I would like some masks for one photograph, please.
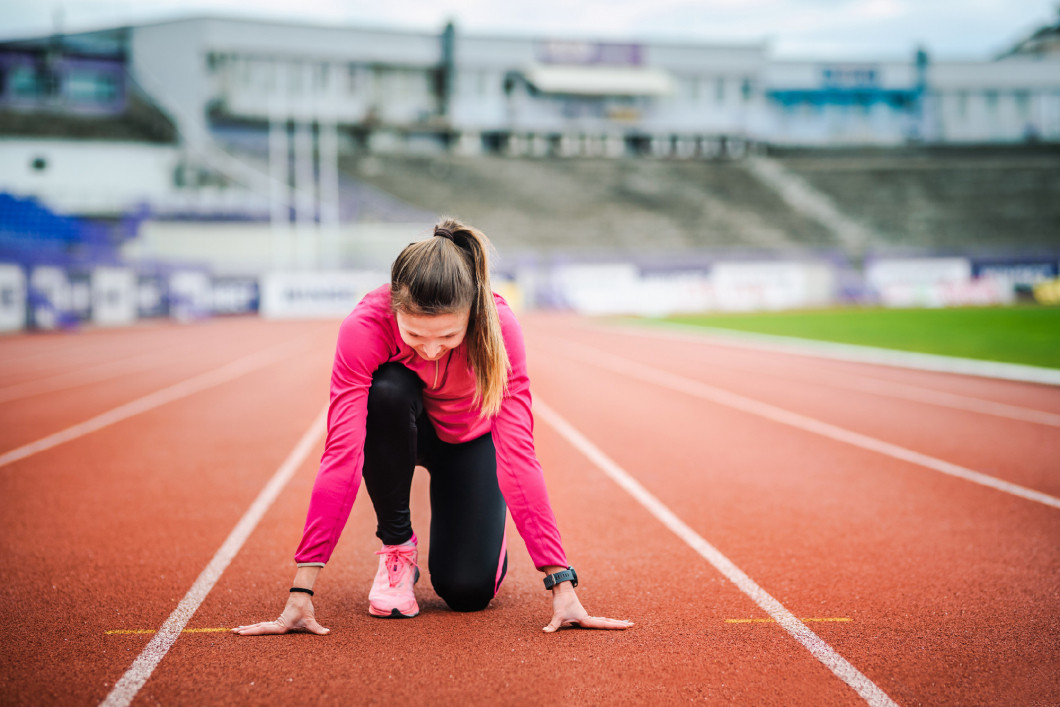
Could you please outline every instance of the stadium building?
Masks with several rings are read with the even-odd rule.
[[[1060,140],[1060,65],[1043,37],[1022,43],[996,61],[932,62],[923,51],[904,62],[775,61],[763,42],[737,45],[634,42],[559,41],[542,38],[466,35],[449,26],[439,33],[289,24],[239,19],[192,18],[77,34],[10,41],[0,45],[1,187],[46,195],[64,209],[87,213],[128,208],[87,185],[77,193],[64,166],[83,174],[83,164],[122,163],[131,187],[160,211],[223,212],[237,202],[246,210],[265,213],[276,200],[268,174],[269,149],[323,153],[322,201],[335,204],[338,177],[326,167],[333,152],[436,152],[552,156],[715,158],[741,156],[756,145],[827,146],[929,144],[1000,144]],[[91,137],[95,146],[63,144],[61,161],[40,154],[61,147],[10,141],[14,138]],[[106,180],[118,196],[123,179],[116,172]],[[196,188],[194,204],[182,201],[183,186]],[[333,211],[317,218],[341,219]]]
[[[744,248],[781,253],[816,251],[849,268],[880,247],[986,253],[997,234],[1013,234],[1005,246],[1034,279],[1056,277],[1053,144],[1060,143],[1060,64],[1055,27],[1044,28],[990,61],[936,61],[920,50],[905,61],[776,60],[764,42],[736,44],[574,40],[465,34],[450,25],[435,33],[205,17],[0,42],[0,257],[4,292],[22,292],[30,315],[12,304],[11,320],[44,327],[70,315],[112,323],[165,312],[241,311],[256,307],[261,273],[372,266],[389,261],[395,243],[408,243],[411,224],[429,223],[437,212],[455,209],[492,233],[506,234],[505,251],[559,252],[582,247],[669,252],[663,260],[589,272],[579,266],[528,268],[536,301],[573,302],[571,288],[597,277],[606,287],[583,298],[614,306],[614,283],[629,281],[630,304],[671,285],[674,266],[692,272],[668,297],[728,308],[825,304],[841,290],[857,297],[868,288],[860,271],[842,274],[820,259],[803,266],[722,266],[690,257],[696,249]],[[972,163],[940,159],[909,167],[879,156],[906,146],[970,150]],[[992,208],[999,165],[988,152],[1027,145],[1005,177],[1006,209]],[[835,168],[826,155],[855,151],[874,156],[880,167]],[[953,271],[961,283],[987,270],[963,259]],[[816,151],[809,160],[761,159],[801,147]],[[326,292],[358,292],[363,283],[336,279]],[[557,226],[542,233],[542,212]],[[655,267],[669,283],[644,276]],[[108,315],[107,301],[123,306]]]

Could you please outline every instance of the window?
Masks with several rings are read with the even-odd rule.
[[[349,94],[357,94],[359,89],[360,79],[360,72],[359,67],[355,64],[349,64],[347,68],[347,89]]]
[[[751,101],[754,88],[751,79],[745,78],[742,82],[741,89],[743,100],[745,103]]]
[[[718,78],[716,81],[716,85],[715,98],[716,102],[720,104],[724,102],[725,98],[725,78]]]
[[[1017,115],[1020,120],[1027,120],[1030,116],[1030,95],[1028,91],[1017,91],[1014,95]]]
[[[329,67],[328,63],[315,63],[312,68],[312,91],[316,93],[320,93],[325,91],[328,83]]]
[[[968,91],[958,91],[956,95],[957,113],[959,118],[963,120],[967,118],[968,102]]]
[[[998,92],[995,90],[989,90],[984,92],[984,96],[988,112],[993,113],[996,111],[998,103]]]
[[[274,92],[276,85],[276,62],[273,58],[261,62],[261,86],[265,92],[270,93]]]
[[[869,114],[870,112],[872,102],[870,94],[860,92],[855,94],[855,104],[857,107],[858,113],[865,115]]]
[[[96,102],[102,104],[106,104],[115,101],[118,95],[118,79],[113,75],[108,73],[88,72],[77,72],[67,76],[67,96],[76,101]]]
[[[14,96],[21,98],[36,98],[42,94],[42,83],[34,67],[28,66],[17,66],[12,69],[10,75],[10,81],[11,91]]]
[[[287,63],[288,83],[288,87],[289,93],[297,94],[301,93],[303,86],[303,67],[301,62],[295,61]]]

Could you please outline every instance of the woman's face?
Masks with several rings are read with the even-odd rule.
[[[469,309],[459,312],[431,315],[414,315],[399,311],[395,314],[401,338],[405,343],[416,351],[419,356],[428,361],[434,361],[439,359],[462,342],[466,333],[469,317]]]

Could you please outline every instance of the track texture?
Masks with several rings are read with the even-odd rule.
[[[1060,704],[1060,510],[654,383],[653,370],[739,395],[1054,496],[1060,495],[1058,427],[972,409],[990,403],[1060,414],[1060,391],[1047,387],[836,362],[614,331],[570,317],[526,315],[524,321],[534,393],[899,704]],[[0,338],[0,455],[132,401],[267,350],[277,352],[272,362],[0,467],[0,702],[7,704],[99,704],[147,645],[152,631],[160,628],[324,405],[337,323],[280,323],[235,318],[188,326],[160,326]],[[421,538],[420,616],[407,622],[372,619],[366,609],[378,549],[370,503],[362,490],[338,550],[317,583],[316,615],[332,634],[245,638],[220,631],[183,633],[136,696],[135,704],[478,704],[603,703],[864,704],[859,697],[712,566],[609,478],[552,426],[537,420],[537,444],[569,558],[583,578],[578,593],[590,613],[635,620],[628,632],[542,631],[551,607],[519,537],[509,522],[509,573],[497,599],[481,614],[454,614],[432,593],[426,568],[429,476],[420,470],[413,487],[413,519]],[[321,438],[187,625],[187,629],[217,629],[276,617],[283,606],[322,440]]]

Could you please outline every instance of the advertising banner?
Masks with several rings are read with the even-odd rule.
[[[70,283],[66,273],[63,269],[51,266],[38,266],[31,272],[29,294],[29,311],[30,325],[38,329],[50,330],[74,323],[76,318],[72,311],[71,300],[72,296]]]
[[[7,332],[18,331],[24,328],[26,324],[26,280],[24,272],[20,266],[13,264],[0,264],[0,331]]]
[[[70,297],[68,314],[72,324],[90,321],[92,317],[93,305],[93,295],[92,272],[84,270],[73,270],[67,272]]]
[[[212,288],[209,276],[205,272],[197,271],[179,271],[172,274],[169,279],[169,308],[170,316],[179,321],[189,321],[208,317],[212,310]]]
[[[248,277],[215,277],[212,282],[212,310],[214,314],[222,315],[245,314],[257,312],[260,304],[259,284],[257,279]]]
[[[92,270],[91,281],[92,305],[92,323],[103,326],[120,326],[135,323],[137,313],[136,284],[135,274],[127,268],[109,267],[99,267]]]
[[[867,284],[878,292],[892,285],[932,285],[944,282],[959,282],[971,280],[972,270],[970,261],[965,258],[902,258],[898,259],[878,259],[867,264],[865,270]]]
[[[327,272],[295,271],[269,273],[262,277],[260,311],[263,316],[269,318],[342,318],[349,314],[367,292],[389,281],[388,273],[381,271],[333,271]]]
[[[717,309],[728,311],[774,310],[826,306],[834,300],[835,278],[832,267],[825,263],[783,262],[723,262],[714,265],[712,282],[717,296]]]
[[[1055,279],[1058,275],[1057,261],[1049,260],[1030,260],[1026,261],[982,261],[973,263],[973,277],[987,277],[1003,280],[1014,286],[1032,286],[1037,283]]]
[[[168,316],[168,290],[166,278],[159,274],[140,274],[137,278],[137,289],[136,293],[137,307],[138,318],[156,318]]]

